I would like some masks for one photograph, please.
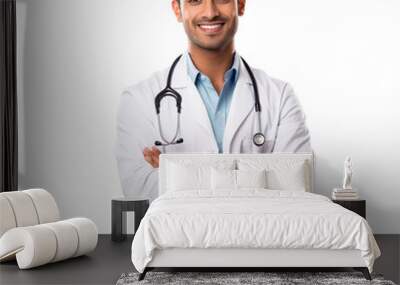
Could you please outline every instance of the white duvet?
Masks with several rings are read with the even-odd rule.
[[[136,233],[132,245],[132,261],[136,269],[141,273],[151,260],[155,249],[174,248],[274,248],[359,249],[367,267],[372,272],[374,260],[380,256],[380,252],[367,221],[358,215],[334,203],[324,196],[305,192],[253,189],[240,190],[240,191],[183,191],[166,193],[158,198],[151,204]]]

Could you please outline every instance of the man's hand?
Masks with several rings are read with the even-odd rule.
[[[154,168],[158,168],[159,166],[159,156],[161,152],[154,146],[150,148],[148,148],[146,147],[143,151],[144,159]]]

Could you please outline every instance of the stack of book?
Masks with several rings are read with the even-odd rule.
[[[333,192],[332,193],[332,199],[337,200],[358,200],[359,198],[358,192],[354,189],[350,189],[334,188]]]

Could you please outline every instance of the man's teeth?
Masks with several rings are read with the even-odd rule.
[[[222,24],[215,24],[211,25],[201,25],[199,26],[205,29],[216,29],[222,26]]]

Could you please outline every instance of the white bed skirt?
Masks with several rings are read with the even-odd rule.
[[[171,249],[155,250],[153,259],[146,267],[366,267],[366,263],[361,256],[360,250],[341,250],[319,249],[241,249],[237,248],[229,249],[230,248],[216,249],[212,248],[208,249],[186,248],[169,248]]]

